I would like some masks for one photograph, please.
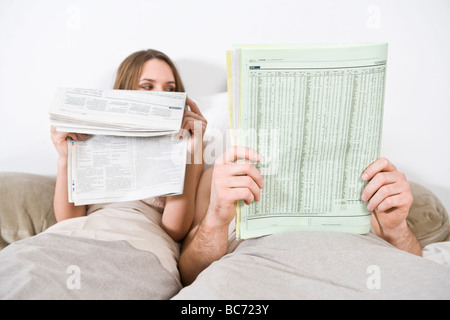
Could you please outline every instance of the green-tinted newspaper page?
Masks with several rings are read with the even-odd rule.
[[[235,143],[249,147],[261,153],[262,161],[256,165],[263,175],[265,186],[262,190],[261,201],[246,205],[241,201],[238,205],[237,224],[237,236],[244,239],[289,230],[326,230],[356,233],[367,233],[370,228],[371,214],[360,197],[365,184],[361,178],[362,172],[380,155],[387,53],[387,44],[363,44],[330,45],[286,47],[240,46],[234,49],[229,60],[232,64],[232,95],[233,105],[231,118],[237,137]]]

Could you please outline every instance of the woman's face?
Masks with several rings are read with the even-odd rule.
[[[176,86],[175,79],[172,70],[168,64],[164,61],[159,59],[150,59],[143,64],[142,71],[139,80],[138,90],[155,91],[162,91],[175,92]]]

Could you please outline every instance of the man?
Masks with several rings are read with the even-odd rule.
[[[259,161],[260,157],[255,151],[242,147],[234,146],[227,150],[224,155],[216,160],[214,170],[205,171],[200,181],[197,196],[196,211],[192,227],[184,241],[179,264],[182,280],[185,285],[191,284],[201,272],[213,263],[227,254],[229,231],[229,226],[235,216],[235,202],[243,199],[247,205],[260,199],[260,191],[264,186],[262,175],[250,162],[236,162],[237,158],[252,161]],[[380,158],[368,167],[362,175],[362,179],[369,182],[363,191],[361,196],[362,200],[368,202],[368,209],[373,212],[372,221],[372,226],[377,235],[397,248],[416,255],[421,256],[421,248],[419,242],[406,223],[406,218],[413,200],[408,183],[404,174],[397,171],[396,167],[385,158]]]

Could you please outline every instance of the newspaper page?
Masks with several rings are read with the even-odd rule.
[[[58,88],[50,112],[51,123],[59,131],[91,134],[139,136],[152,136],[173,133],[180,129],[186,101],[186,93],[178,92],[157,92],[130,90],[109,90],[74,88]]]
[[[77,205],[123,201],[140,200],[157,196],[183,194],[186,163],[187,145],[187,138],[180,140],[174,135],[169,135],[158,137],[127,137],[94,135],[83,141],[68,140],[69,155],[68,159],[69,163],[68,167],[69,201]]]
[[[238,47],[228,60],[234,62],[234,69],[229,77],[240,80],[240,84],[233,83],[233,98],[232,118],[234,128],[238,128],[238,144],[247,146],[259,152],[263,160],[256,165],[263,175],[265,186],[262,190],[260,201],[247,206],[241,200],[237,205],[237,237],[250,238],[290,230],[326,230],[356,233],[367,233],[370,228],[371,216],[360,196],[366,183],[361,180],[361,173],[380,156],[387,52],[387,43],[377,44],[328,45],[284,48]]]

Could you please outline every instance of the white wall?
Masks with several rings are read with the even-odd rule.
[[[111,0],[68,1],[60,0],[0,0],[0,171],[19,171],[55,175],[56,155],[49,137],[48,109],[57,86],[70,86],[108,88],[112,86],[116,67],[127,55],[140,49],[151,48],[159,49],[173,58],[178,65],[190,95],[194,97],[226,90],[225,77],[225,51],[234,43],[287,43],[361,41],[386,41],[390,43],[382,154],[388,158],[412,180],[421,183],[436,193],[450,212],[450,18],[450,0],[319,0],[314,1],[220,0],[183,0],[159,1],[129,0],[125,1]]]

